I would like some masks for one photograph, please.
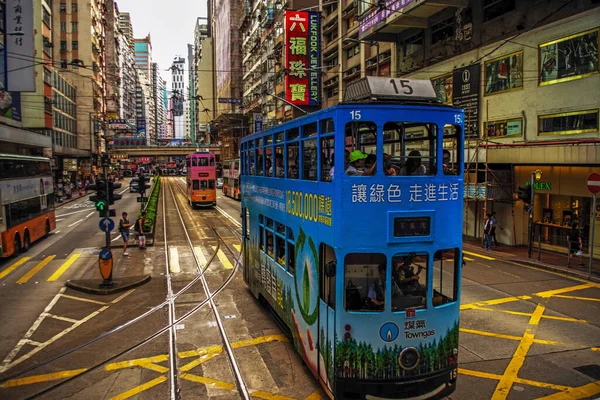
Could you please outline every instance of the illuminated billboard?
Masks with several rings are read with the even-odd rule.
[[[286,10],[285,19],[285,46],[286,50],[285,67],[287,72],[285,85],[286,91],[286,100],[292,104],[316,106],[320,104],[321,100],[320,39],[320,13],[313,12]]]

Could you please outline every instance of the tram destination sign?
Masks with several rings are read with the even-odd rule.
[[[394,237],[399,237],[430,236],[430,217],[425,216],[423,217],[403,217],[394,219]]]
[[[378,100],[393,100],[397,101],[401,100],[416,101],[416,100],[425,101],[437,102],[437,95],[430,80],[399,79],[386,77],[373,77],[369,76],[361,79],[348,85],[344,97],[344,102],[363,101],[375,99]]]

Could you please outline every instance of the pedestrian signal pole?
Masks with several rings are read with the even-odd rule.
[[[535,180],[535,172],[531,172],[530,191],[530,203],[528,219],[529,223],[528,228],[528,258],[532,258],[533,233],[534,235],[533,228],[533,220],[534,202],[535,186],[534,188]]]

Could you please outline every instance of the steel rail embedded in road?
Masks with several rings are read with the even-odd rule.
[[[250,400],[250,396],[229,340],[217,308],[213,300],[214,295],[211,292],[203,273],[201,276],[201,282],[213,313],[229,359],[232,370],[236,381],[236,385],[241,396],[246,400]],[[192,255],[199,270],[201,269],[201,265],[196,254],[187,228],[184,221],[175,196],[171,187],[169,186],[176,208],[180,220],[189,245],[192,251]],[[226,284],[232,280],[239,266],[239,256],[231,273],[224,283],[219,289],[224,288]],[[213,226],[212,229],[218,239],[219,244],[224,243],[227,248],[225,241]]]
[[[171,400],[175,400],[179,398],[179,378],[176,345],[176,332],[173,323],[175,319],[175,307],[172,289],[171,274],[169,259],[169,254],[167,234],[167,226],[165,204],[165,194],[163,190],[162,195],[162,200],[163,226],[164,242],[165,262],[167,286],[167,299],[169,307],[168,313],[169,317],[169,343],[170,385],[170,396]]]

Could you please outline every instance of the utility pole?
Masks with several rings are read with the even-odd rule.
[[[535,182],[535,172],[531,172],[530,189],[530,203],[528,221],[529,221],[528,226],[528,258],[532,258],[533,232],[533,218],[534,204],[535,186],[534,188]]]

